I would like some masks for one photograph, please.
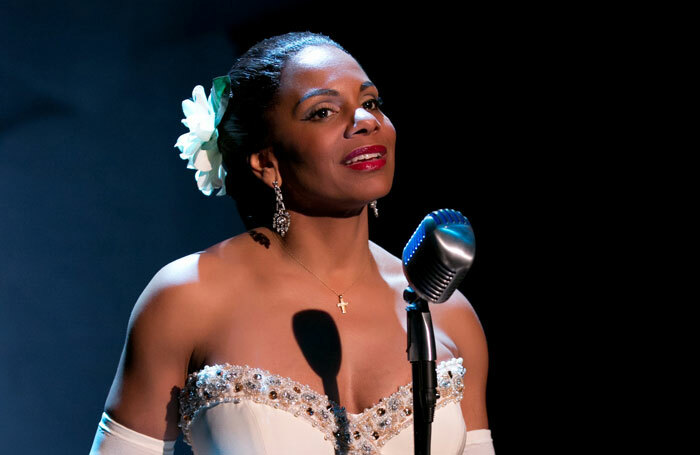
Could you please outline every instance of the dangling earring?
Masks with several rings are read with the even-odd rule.
[[[288,231],[291,220],[289,212],[285,209],[281,190],[276,179],[274,180],[273,185],[276,197],[276,206],[272,226],[283,238]]]
[[[373,210],[375,218],[378,218],[379,215],[377,207],[377,200],[373,200],[369,205]]]

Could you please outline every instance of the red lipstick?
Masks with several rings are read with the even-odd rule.
[[[347,166],[353,170],[364,171],[369,171],[378,169],[382,167],[386,164],[386,158],[377,158],[379,159],[374,159],[366,161],[363,161],[349,165]]]
[[[343,158],[343,163],[348,161],[355,157],[364,154],[381,153],[383,157],[386,153],[386,147],[379,145],[373,145],[371,146],[361,147],[354,150],[349,154]]]
[[[373,145],[371,146],[361,147],[354,150],[343,159],[343,164],[355,170],[372,170],[382,168],[386,163],[386,155],[387,151],[385,146],[379,145]],[[347,164],[352,159],[363,155],[376,155],[374,156],[368,156],[353,163]]]

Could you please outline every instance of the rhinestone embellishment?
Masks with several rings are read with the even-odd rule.
[[[337,453],[351,455],[379,455],[380,447],[412,423],[413,410],[411,384],[400,386],[394,394],[380,400],[375,405],[359,414],[348,414],[345,408],[307,386],[264,370],[240,365],[219,364],[212,366],[206,366],[200,371],[190,374],[179,396],[180,418],[178,425],[182,430],[185,442],[191,446],[190,427],[199,414],[216,405],[229,402],[237,404],[246,399],[286,411],[309,422],[324,434],[324,438],[334,442]],[[462,358],[454,358],[442,362],[436,367],[439,397],[436,406],[436,410],[451,402],[462,400],[464,368]]]

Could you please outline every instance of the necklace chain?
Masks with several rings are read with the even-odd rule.
[[[277,238],[277,236],[273,234],[276,240],[280,245],[283,250],[294,260],[306,270],[319,280],[323,285],[334,293],[338,298],[340,302],[336,305],[341,309],[342,313],[347,313],[345,308],[349,302],[343,301],[343,294],[349,290],[353,286],[354,286],[364,273],[367,265],[364,266],[361,272],[353,282],[346,289],[342,294],[337,292],[329,286],[319,277],[285,247],[281,240]]]

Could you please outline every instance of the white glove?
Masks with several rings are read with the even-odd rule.
[[[116,422],[104,411],[101,420],[99,423],[92,447],[89,455],[174,455],[174,450],[175,440],[171,441],[164,441],[143,434],[130,429]]]
[[[490,429],[479,429],[477,430],[467,431],[467,438],[465,447],[462,455],[495,455],[495,450],[492,441]]]

